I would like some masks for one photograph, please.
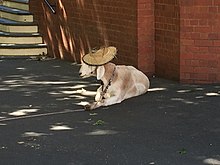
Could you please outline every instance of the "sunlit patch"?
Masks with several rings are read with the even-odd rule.
[[[22,137],[37,137],[50,135],[52,134],[41,133],[33,132],[24,132],[26,133],[22,134]]]
[[[63,97],[65,98],[59,98],[55,100],[60,101],[70,100],[72,98]]]
[[[62,14],[65,20],[66,22],[67,20],[67,14],[64,6],[62,1],[60,0],[59,1],[59,6],[62,10]]]
[[[70,130],[74,129],[66,125],[52,125],[50,129],[50,130],[55,131],[69,130]]]
[[[85,4],[84,5],[84,0],[77,0],[77,4],[81,6],[80,7],[84,8]]]
[[[171,98],[172,101],[183,101],[185,99],[179,98]]]
[[[15,68],[18,70],[26,70],[26,68],[25,68],[19,67],[21,68]]]
[[[62,94],[66,94],[70,95],[75,94],[80,94],[86,96],[95,96],[96,95],[96,91],[91,91],[85,90],[83,87],[82,89],[71,91],[61,91]],[[53,92],[49,93],[52,94],[53,94]],[[61,94],[59,93],[54,93],[57,94]]]
[[[92,85],[94,85],[89,83],[89,82],[78,81],[74,81],[74,83],[78,83],[80,85],[73,85],[75,86],[70,85],[72,86],[66,86],[68,85],[65,86],[59,87],[56,89],[62,89],[67,90],[68,88],[68,90],[80,88],[87,87]]]
[[[178,101],[182,102],[186,104],[193,104],[197,105],[198,103],[186,100],[182,98],[171,98],[171,101]]]
[[[55,65],[51,67],[55,68],[61,68],[61,66]]]
[[[95,136],[108,135],[113,135],[119,133],[117,131],[109,130],[102,130],[98,129],[91,132],[85,134],[88,135]]]
[[[27,147],[37,150],[41,148],[40,144],[38,144],[34,142],[30,142],[18,141],[17,144],[22,145],[25,147]]]
[[[220,165],[220,161],[216,159],[210,158],[208,159],[206,159],[202,162],[209,165]]]
[[[14,88],[23,87],[25,85],[17,84],[13,84],[15,85],[11,85],[8,87]]]
[[[216,93],[212,92],[214,93],[209,92],[211,93],[206,93],[206,96],[219,96],[220,94],[218,93]]]
[[[90,103],[86,101],[82,101],[78,103],[76,103],[76,105],[85,106],[89,104]]]
[[[203,96],[197,96],[194,98],[199,99],[203,99],[205,97]]]
[[[6,126],[8,124],[2,123],[0,123],[0,126]]]
[[[186,89],[178,90],[177,93],[188,93],[192,92],[201,91],[205,89],[203,88],[201,88],[197,87],[199,88],[190,89]]]
[[[0,150],[7,149],[9,147],[5,146],[0,146]]]
[[[2,82],[6,83],[4,84],[14,84],[18,82],[18,80],[7,80]]]
[[[10,78],[18,78],[22,77],[23,79],[23,75],[10,75],[5,77]]]
[[[0,91],[7,91],[11,89],[6,87],[2,87],[1,86]]]
[[[60,30],[63,43],[64,46],[67,51],[69,49],[68,36],[67,35],[64,27],[60,26]],[[64,20],[66,17],[66,13],[64,9],[63,8]]]
[[[77,95],[72,95],[68,97],[71,97],[69,98],[82,99],[86,99],[86,97]]]
[[[149,92],[162,91],[166,90],[166,88],[152,88],[148,89]]]
[[[20,145],[21,145],[25,143],[26,142],[20,141],[16,143]]]
[[[186,93],[192,91],[190,90],[178,90],[177,93]]]
[[[48,92],[48,94],[53,95],[60,95],[62,93],[56,92]]]
[[[71,94],[75,94],[77,92],[75,91],[61,91],[61,93],[71,95]]]
[[[28,81],[28,84],[39,85],[61,85],[71,83],[68,81]]]
[[[191,101],[190,101],[184,100],[183,102],[187,104],[199,104]]]
[[[81,90],[78,90],[76,91],[82,95],[87,96],[95,96],[97,92],[95,91],[89,91],[82,88]]]
[[[39,111],[39,109],[22,109],[20,110],[19,110],[9,113],[9,115],[14,116],[23,116],[28,114],[29,113],[33,113]]]
[[[200,87],[196,88],[196,90],[201,91],[205,89],[203,88],[198,88]]]

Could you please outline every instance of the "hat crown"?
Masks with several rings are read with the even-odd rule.
[[[83,56],[83,58],[82,58],[85,63],[89,65],[103,65],[111,61],[115,56],[117,52],[117,49],[115,47],[111,46],[109,47],[105,47],[98,50],[94,52],[95,51],[92,51],[89,53]]]

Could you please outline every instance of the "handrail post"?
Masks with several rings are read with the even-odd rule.
[[[47,5],[53,14],[56,14],[56,10],[53,8],[57,6],[55,5],[51,5],[49,1],[48,0],[44,0],[44,1]]]

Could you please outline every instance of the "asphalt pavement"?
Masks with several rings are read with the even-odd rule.
[[[92,101],[95,90],[99,84],[94,78],[83,79],[78,76],[79,65],[65,61],[52,59],[40,61],[33,59],[3,59],[0,59],[0,165],[120,165],[220,165],[220,84],[204,85],[194,85],[184,84],[159,78],[151,78],[151,86],[149,92],[143,95],[123,101],[122,103],[106,107],[102,107],[90,112],[84,111],[82,104],[87,101]]]

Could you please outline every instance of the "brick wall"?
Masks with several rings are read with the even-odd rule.
[[[155,72],[155,43],[154,38],[155,34],[154,21],[154,0],[137,0],[137,32],[138,52],[138,65],[139,69],[140,69],[149,75],[153,75]]]
[[[220,82],[220,0],[180,0],[181,12],[181,33],[180,38],[181,52],[180,57],[181,61],[180,72],[180,76],[181,82],[194,83],[215,83]]]
[[[30,9],[39,23],[40,31],[44,36],[45,41],[49,47],[49,55],[61,58],[79,62],[81,56],[89,51],[89,49],[97,47],[98,48],[105,45],[112,45],[118,47],[118,55],[114,62],[116,63],[134,65],[132,66],[139,67],[144,72],[150,74],[154,74],[154,31],[153,0],[137,0],[133,1],[129,0],[113,0],[109,1],[105,0],[77,0],[73,1],[67,0],[49,0],[50,4],[55,4],[57,13],[53,14],[49,11],[43,0],[36,1],[32,0],[30,2]]]
[[[89,48],[112,45],[118,47],[118,55],[115,61],[117,63],[132,64],[137,67],[137,45],[136,38],[137,40],[136,27],[136,23],[137,19],[136,12],[136,5],[135,1],[123,0],[114,0],[110,1],[102,0],[92,0],[88,1],[84,0],[85,1],[71,1],[72,8],[71,19],[73,29],[73,33],[75,40],[76,48],[80,48],[78,54],[84,54],[84,51],[88,52]]]
[[[52,15],[43,1],[44,0],[32,1],[30,3],[31,11],[33,12],[36,19],[40,25],[40,31],[44,34],[46,43],[49,45],[49,53],[50,55],[62,58],[75,60],[79,62],[80,56],[89,51],[89,49],[97,47],[98,48],[107,45],[112,45],[118,47],[118,54],[116,62],[122,62],[126,64],[132,64],[137,66],[137,44],[136,37],[137,39],[136,26],[137,19],[136,6],[136,1],[124,0],[114,0],[110,1],[102,0],[77,0],[73,1],[67,0],[49,0],[50,4],[55,4],[57,13]]]
[[[53,14],[45,4],[44,0],[40,0],[36,1],[34,0],[30,0],[30,10],[34,15],[34,20],[38,23],[40,32],[43,36],[45,43],[47,43],[48,49],[48,55],[50,56],[73,61],[76,61],[77,57],[74,50],[75,48],[74,38],[72,34],[72,31],[70,22],[68,22],[69,16],[70,15],[67,16],[66,10],[64,10],[61,2],[59,1],[53,0],[49,0],[52,4],[56,5],[56,9],[57,13]],[[71,9],[68,5],[68,9]]]
[[[118,55],[114,62],[121,64],[128,64],[137,67],[149,75],[155,74],[158,76],[176,80],[187,83],[215,83],[220,82],[220,0],[137,0],[133,1],[129,0],[77,0],[73,1],[69,0],[49,0],[51,3],[56,5],[57,14],[52,14],[48,9],[43,0],[34,1],[30,0],[30,8],[39,24],[40,31],[49,47],[49,55],[61,58],[79,62],[82,55],[86,53],[92,48],[107,45],[112,45],[118,47]]]
[[[168,0],[164,1],[160,0],[155,0],[155,45],[156,59],[155,61],[156,73],[158,76],[176,80],[180,79],[179,78],[179,74],[180,70],[179,71],[180,55],[180,47],[179,43],[180,27],[179,3],[178,0]]]

